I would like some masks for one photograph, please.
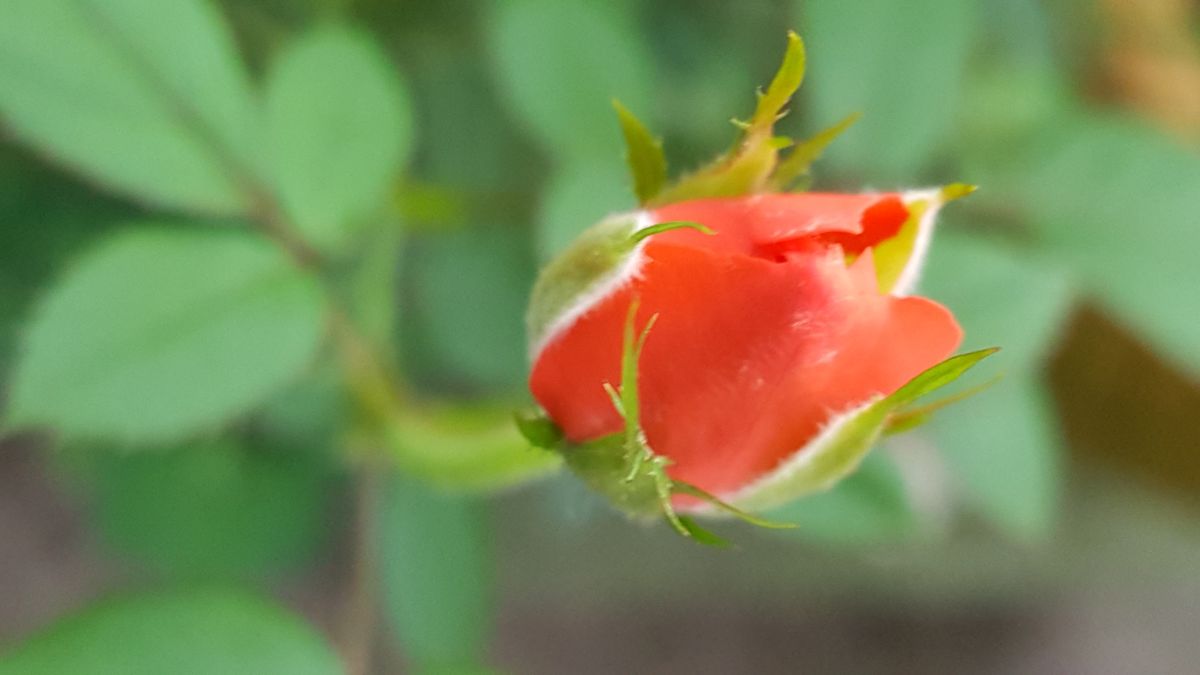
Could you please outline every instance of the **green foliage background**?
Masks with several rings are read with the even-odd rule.
[[[353,656],[338,660],[330,639],[269,598],[274,586],[340,554],[373,573],[367,613],[387,623],[367,652],[402,651],[412,669],[469,673],[505,665],[489,658],[492,625],[505,596],[556,597],[552,589],[591,580],[623,597],[662,599],[705,587],[713,555],[620,528],[566,477],[556,476],[519,492],[494,492],[553,471],[554,461],[524,447],[507,414],[525,400],[524,303],[538,265],[603,215],[634,206],[611,99],[616,97],[662,135],[674,167],[692,167],[727,145],[735,130],[724,121],[751,110],[751,91],[769,78],[790,27],[808,41],[809,79],[780,131],[799,138],[858,110],[865,115],[818,164],[815,189],[850,190],[970,182],[983,189],[947,211],[921,290],[952,307],[968,333],[964,350],[1001,345],[998,383],[912,434],[890,440],[841,486],[774,514],[803,524],[795,533],[730,532],[756,562],[746,578],[789,576],[788,588],[841,567],[852,589],[886,587],[878,572],[856,566],[866,554],[896,556],[896,569],[919,569],[933,560],[959,572],[917,594],[987,596],[1010,577],[1044,579],[1055,562],[999,571],[978,559],[987,546],[1051,557],[1092,436],[1072,432],[1081,462],[1067,462],[1064,423],[1047,377],[1049,363],[1078,346],[1065,338],[1082,307],[1113,333],[1131,336],[1183,392],[1200,375],[1200,156],[1197,149],[1085,86],[1104,38],[1095,6],[1079,1],[992,0],[596,1],[580,0],[258,0],[11,0],[0,7],[0,357],[7,450],[35,445],[109,557],[137,569],[135,588],[28,636],[1,636],[0,673],[66,672],[331,673],[357,669]],[[1110,363],[1096,357],[1055,373],[1060,393]],[[1153,420],[1155,383],[1128,371],[1127,389],[1152,393],[1131,415]],[[367,402],[382,396],[403,406],[400,416],[380,418]],[[367,492],[370,521],[351,524],[354,496]],[[1129,447],[1124,467],[1167,447]],[[344,327],[379,360],[364,367]],[[789,557],[816,551],[819,555],[797,571]]]

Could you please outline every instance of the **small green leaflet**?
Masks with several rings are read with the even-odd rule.
[[[286,673],[290,675],[339,675],[345,672],[335,651],[310,624],[267,599],[244,591],[213,588],[179,589],[132,595],[121,595],[102,600],[59,620],[8,651],[0,659],[0,675],[60,675],[64,673],[96,673],[198,675],[227,675],[239,673]]]
[[[302,373],[316,355],[324,332],[324,299],[316,280],[263,238],[240,229],[188,228],[170,222],[145,224],[113,233],[77,259],[38,303],[15,368],[5,421],[9,428],[52,427],[64,437],[134,444],[175,442],[215,428],[254,408]],[[214,274],[209,262],[221,260],[220,274]]]

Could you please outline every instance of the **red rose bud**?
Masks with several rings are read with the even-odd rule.
[[[830,485],[853,470],[896,414],[920,395],[958,375],[986,353],[944,361],[960,343],[962,331],[946,307],[911,294],[930,243],[936,213],[946,201],[971,191],[964,186],[893,193],[851,194],[781,193],[776,190],[803,172],[833,135],[832,131],[797,146],[791,157],[779,160],[778,149],[788,144],[772,135],[771,127],[802,75],[803,51],[794,35],[788,55],[736,148],[712,165],[663,190],[661,152],[649,134],[622,108],[621,113],[642,210],[610,217],[588,230],[545,269],[534,289],[528,317],[532,368],[529,387],[545,415],[523,423],[549,439],[583,479],[632,514],[665,514],[685,535],[708,536],[675,512],[724,512],[768,508]]]

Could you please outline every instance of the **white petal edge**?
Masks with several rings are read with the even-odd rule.
[[[529,358],[531,363],[535,362],[546,346],[567,332],[569,328],[606,298],[637,278],[645,258],[643,251],[646,244],[646,239],[637,244],[624,261],[610,273],[598,279],[576,298],[576,302],[566,309],[551,322],[529,349]],[[651,211],[640,210],[631,213],[620,213],[611,215],[603,220],[612,220],[626,218],[632,215],[634,223],[631,234],[656,224]]]
[[[931,245],[937,214],[946,201],[942,188],[933,188],[929,189],[914,190],[901,193],[901,199],[906,206],[918,201],[927,201],[928,206],[918,222],[918,231],[911,254],[904,268],[889,293],[894,296],[903,297],[914,292]]]

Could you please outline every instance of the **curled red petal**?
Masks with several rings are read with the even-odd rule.
[[[735,198],[694,200],[665,206],[654,212],[654,221],[659,222],[679,220],[701,222],[716,232],[716,236],[705,236],[695,232],[682,230],[659,235],[659,241],[745,254],[770,259],[778,259],[789,251],[804,250],[813,246],[839,245],[846,253],[855,255],[897,234],[910,212],[899,194],[856,194],[801,193],[797,194],[766,194]]]

